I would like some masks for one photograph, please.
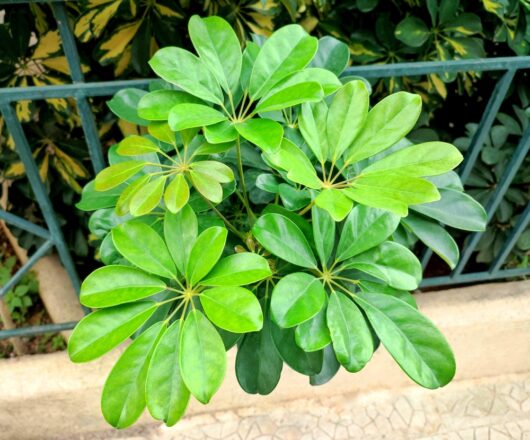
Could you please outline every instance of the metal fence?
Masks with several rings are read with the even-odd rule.
[[[7,127],[15,142],[16,150],[25,167],[26,174],[45,221],[47,228],[43,228],[8,212],[0,210],[0,218],[10,224],[43,238],[45,242],[40,247],[0,290],[0,299],[19,282],[25,273],[54,246],[75,287],[79,291],[80,282],[58,221],[32,155],[32,151],[13,106],[18,100],[38,100],[56,98],[72,98],[76,101],[91,161],[95,172],[100,171],[106,165],[95,121],[88,98],[99,96],[110,96],[121,89],[130,87],[147,88],[151,79],[146,79],[85,83],[74,37],[69,25],[63,0],[45,0],[51,4],[58,26],[71,74],[72,84],[32,87],[17,87],[0,89],[0,109]],[[468,179],[515,75],[519,70],[530,69],[530,56],[437,62],[423,62],[351,67],[343,74],[360,76],[373,79],[447,73],[498,71],[503,72],[490,97],[459,173],[463,183]],[[530,222],[530,204],[529,203],[487,271],[464,273],[464,270],[482,235],[480,232],[471,234],[465,242],[459,263],[452,273],[446,276],[427,278],[422,281],[422,287],[467,283],[529,275],[530,268],[512,269],[502,269],[503,264],[520,236]],[[507,167],[486,207],[487,219],[491,220],[530,148],[530,123],[523,134]],[[0,339],[18,336],[28,336],[71,329],[76,322],[62,323],[0,331]],[[30,0],[0,0],[0,4],[28,3]],[[427,266],[433,252],[427,251],[422,258],[423,267]]]

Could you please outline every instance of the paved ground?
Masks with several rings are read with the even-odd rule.
[[[127,432],[106,432],[80,437],[89,440],[112,438],[132,440],[191,440],[214,439],[247,440],[271,440],[356,439],[371,440],[379,439],[400,440],[418,439],[425,440],[530,440],[530,374],[515,375],[455,383],[444,389],[433,392],[416,388],[407,388],[397,392],[371,392],[358,395],[345,395],[328,398],[297,400],[273,406],[253,407],[193,416],[182,421],[173,428],[153,425]]]

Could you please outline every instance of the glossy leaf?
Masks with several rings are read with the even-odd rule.
[[[359,309],[350,299],[340,292],[331,292],[327,312],[327,323],[333,344],[333,347],[338,360],[345,368],[348,372],[357,372],[361,370],[371,358],[374,350],[372,336],[367,323],[363,315]]]
[[[395,37],[407,45],[413,47],[421,47],[428,39],[430,35],[430,32],[423,20],[413,16],[410,16],[403,19],[397,26],[395,30]]]
[[[173,278],[176,274],[176,269],[164,241],[156,231],[146,224],[138,221],[129,221],[115,227],[112,231],[112,236],[115,247],[126,259],[138,267],[148,272],[168,278]]]
[[[96,308],[109,307],[145,298],[162,291],[166,288],[166,284],[158,278],[132,267],[115,265],[111,265],[99,268],[90,274],[82,283],[80,294],[80,302],[87,307]]]
[[[169,111],[168,123],[171,129],[176,132],[191,128],[201,127],[215,124],[227,119],[226,115],[206,105],[200,104],[177,104]]]
[[[335,221],[340,222],[349,214],[353,206],[352,200],[344,195],[343,191],[333,188],[332,188],[322,190],[315,199],[315,205],[327,211]]]
[[[299,128],[307,144],[317,159],[322,163],[326,161],[329,155],[329,148],[327,134],[327,125],[328,107],[324,101],[317,103],[306,103],[301,105],[301,113],[299,116]]]
[[[220,387],[224,378],[226,370],[226,354],[223,342],[215,328],[199,310],[192,310],[186,318],[182,330],[179,358],[181,374],[185,384],[193,396],[202,403],[206,404]]]
[[[214,203],[220,203],[223,199],[223,190],[219,182],[215,179],[208,175],[195,171],[190,171],[189,175],[194,186],[200,194],[210,201]]]
[[[144,90],[132,88],[126,88],[121,90],[120,90],[113,96],[111,100],[107,101],[108,106],[114,114],[116,114],[119,118],[131,123],[143,126],[148,124],[147,122],[142,116],[138,114],[137,110],[138,104],[141,99],[147,93]]]
[[[242,90],[247,90],[249,83],[254,63],[260,51],[260,47],[255,43],[251,41],[248,41],[245,48],[243,52],[242,68],[241,69],[240,83]]]
[[[316,374],[310,376],[310,384],[313,386],[317,386],[322,385],[330,381],[336,374],[340,368],[340,364],[337,359],[332,344],[328,344],[323,350],[323,362],[322,367],[320,372]]]
[[[295,331],[295,338],[296,344],[306,352],[311,352],[320,350],[327,346],[331,341],[330,333],[326,321],[326,313],[327,307],[325,304],[318,313],[310,319],[300,324]]]
[[[166,177],[158,177],[141,187],[139,187],[131,197],[129,204],[130,213],[134,216],[141,216],[147,214],[157,207],[161,199],[164,192]]]
[[[227,121],[222,121],[218,123],[206,126],[203,129],[204,135],[207,141],[213,144],[217,144],[235,141],[237,139],[238,133],[234,126],[233,122]]]
[[[255,237],[262,246],[270,252],[282,259],[298,266],[309,268],[316,268],[316,261],[310,246],[303,234],[296,224],[282,215],[271,213],[262,216],[257,220],[252,230]]]
[[[266,112],[279,110],[294,106],[304,102],[318,102],[324,97],[323,92],[319,83],[315,82],[304,82],[283,87],[278,90],[274,89],[267,95],[262,98],[255,108],[255,112]]]
[[[189,199],[190,193],[189,187],[184,175],[178,173],[174,178],[167,186],[164,193],[164,202],[167,209],[172,213],[176,213],[180,211],[187,203]]]
[[[282,141],[284,131],[282,126],[278,122],[268,119],[250,119],[244,122],[235,124],[235,128],[242,137],[254,144],[266,152],[273,152],[279,148]]]
[[[114,188],[139,172],[144,167],[145,163],[141,161],[133,160],[121,162],[111,166],[99,172],[95,179],[95,189],[98,191],[105,191]]]
[[[121,305],[96,311],[84,317],[75,327],[70,337],[68,345],[68,353],[71,360],[77,363],[91,361],[103,355],[130,337],[154,312],[157,305],[151,301],[139,301],[133,303]]]
[[[317,207],[313,207],[311,211],[312,213],[312,221],[314,241],[317,254],[318,255],[323,266],[326,267],[331,257],[335,243],[335,222],[328,212]]]
[[[416,301],[414,297],[410,292],[403,290],[396,289],[385,284],[377,282],[365,280],[360,280],[359,284],[359,288],[364,292],[370,292],[380,294],[385,294],[393,296],[403,301],[411,306],[416,309],[418,308]]]
[[[320,280],[307,273],[297,272],[284,276],[275,286],[272,293],[270,308],[272,318],[276,324],[283,328],[289,328],[300,324],[310,319],[320,311],[325,303],[326,293]]]
[[[390,237],[399,224],[400,217],[388,211],[367,207],[363,205],[356,205],[351,211],[344,225],[339,241],[336,257],[337,261],[342,261],[368,250],[378,245]]]
[[[164,219],[164,237],[170,254],[180,274],[185,274],[185,270],[188,263],[189,255],[198,234],[198,225],[197,218],[192,208],[186,204],[178,213],[174,214],[170,212],[166,212]]]
[[[125,428],[133,424],[141,415],[145,407],[145,386],[148,369],[152,354],[158,340],[165,330],[163,323],[159,322],[140,335],[124,352],[111,371],[104,385],[101,403],[102,412],[107,422],[116,428]]]
[[[453,377],[455,373],[455,363],[454,356],[446,340],[432,322],[412,307],[404,302],[389,295],[383,295],[371,293],[361,293],[356,297],[356,301],[364,310],[377,335],[387,350],[410,378],[419,384],[427,388],[434,389],[446,385]]]
[[[182,378],[179,361],[179,347],[180,336],[181,320],[177,320],[170,325],[160,339],[153,353],[147,375],[146,384],[146,401],[148,410],[153,417],[158,420],[164,421],[167,426],[172,426],[177,423],[184,414],[189,401],[190,393],[185,384]]]
[[[148,138],[136,135],[130,135],[123,139],[119,144],[116,151],[119,154],[123,156],[133,156],[151,153],[160,151],[159,147],[155,144]]]
[[[261,280],[271,275],[271,271],[267,260],[261,256],[250,252],[244,252],[231,255],[220,260],[201,282],[201,285],[210,286],[241,286],[253,283]]]
[[[197,238],[191,249],[186,269],[186,277],[191,284],[195,284],[205,277],[216,264],[222,254],[225,244],[227,236],[227,230],[222,227],[210,227],[202,232]]]
[[[261,307],[257,298],[250,290],[240,287],[232,287],[216,287],[202,291],[199,298],[207,316],[214,324],[223,329],[235,333],[247,333],[261,330],[263,323],[263,316]]]
[[[138,115],[145,119],[152,121],[167,121],[168,119],[170,110],[177,104],[192,103],[199,104],[203,101],[188,93],[177,90],[160,89],[148,93],[142,97],[138,104]]]
[[[208,176],[220,183],[228,183],[234,181],[234,175],[232,169],[228,166],[220,162],[216,161],[199,161],[191,164],[190,167],[195,171]]]
[[[75,205],[77,209],[85,211],[91,211],[99,209],[112,207],[115,206],[120,194],[123,190],[122,186],[118,186],[106,191],[97,191],[95,188],[95,181],[90,181],[83,188],[80,201]]]
[[[318,40],[318,50],[310,64],[310,66],[323,68],[332,72],[336,75],[340,75],[346,67],[348,63],[350,55],[348,45],[333,37],[329,36],[324,36]]]

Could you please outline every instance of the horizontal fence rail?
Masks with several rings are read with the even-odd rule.
[[[0,219],[44,239],[44,243],[13,276],[6,285],[0,287],[0,299],[13,287],[38,259],[54,246],[78,293],[80,284],[76,270],[52,205],[38,171],[30,146],[12,105],[21,100],[40,100],[56,98],[72,98],[76,101],[89,154],[95,172],[99,171],[106,165],[94,117],[87,98],[110,96],[122,89],[132,87],[146,89],[153,79],[139,79],[85,83],[74,37],[69,25],[63,0],[43,0],[51,5],[57,22],[64,50],[71,72],[72,84],[31,87],[16,87],[0,89],[0,109],[7,127],[15,142],[16,150],[24,165],[28,179],[45,221],[46,228],[40,227],[8,212],[0,210]],[[503,73],[493,90],[459,171],[463,183],[468,179],[515,75],[519,70],[530,69],[530,56],[482,59],[420,62],[379,65],[358,66],[347,68],[343,75],[355,75],[370,79],[450,73],[499,71]],[[530,268],[516,269],[502,269],[503,264],[530,221],[530,203],[524,211],[488,270],[480,272],[464,273],[465,267],[473,253],[483,233],[472,233],[464,243],[460,263],[450,275],[423,279],[421,286],[428,287],[475,282],[530,275]],[[530,124],[524,133],[506,170],[486,207],[488,219],[492,218],[530,147]],[[72,329],[76,322],[62,323],[0,331],[0,339],[35,335]],[[0,4],[27,4],[30,0],[0,0]],[[425,251],[421,263],[426,267],[432,255],[432,251]]]

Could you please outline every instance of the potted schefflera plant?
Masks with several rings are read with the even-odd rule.
[[[98,358],[132,337],[105,383],[102,398],[102,414],[113,427],[124,428],[133,424],[147,407],[151,415],[171,426],[182,417],[191,396],[206,405],[222,384],[226,369],[226,350],[237,349],[235,372],[242,388],[249,393],[269,394],[278,383],[284,364],[309,377],[310,384],[319,385],[331,379],[341,366],[352,373],[363,369],[381,343],[411,379],[428,389],[444,386],[454,377],[455,359],[441,332],[418,309],[410,291],[417,288],[423,274],[420,262],[407,247],[411,236],[424,242],[453,266],[458,258],[458,246],[436,219],[437,206],[447,194],[464,204],[475,228],[481,229],[485,218],[481,207],[464,193],[453,170],[463,158],[453,145],[434,141],[412,146],[405,138],[420,115],[421,97],[400,91],[369,107],[369,85],[360,79],[338,77],[349,62],[348,47],[329,36],[318,40],[296,25],[285,26],[267,38],[245,43],[244,51],[231,27],[222,18],[193,16],[188,31],[197,54],[175,47],[161,48],[150,61],[151,68],[162,80],[153,82],[150,91],[123,89],[108,104],[118,116],[142,126],[143,135],[130,135],[109,150],[109,166],[85,187],[78,208],[95,211],[90,220],[104,266],[91,273],[82,284],[80,302],[94,310],[77,324],[67,348],[73,362],[86,362]]]

